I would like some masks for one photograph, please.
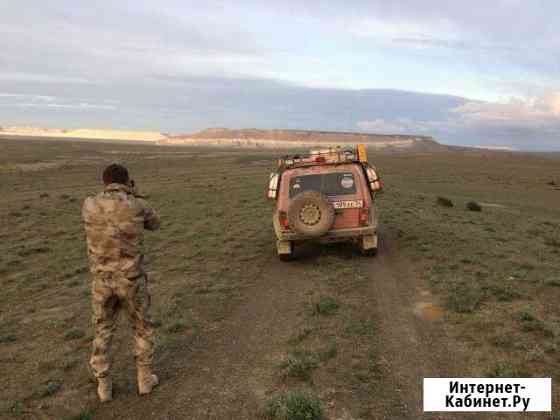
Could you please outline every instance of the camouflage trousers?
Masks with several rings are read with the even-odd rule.
[[[145,274],[133,279],[127,278],[117,273],[104,273],[94,275],[92,287],[93,322],[95,330],[95,334],[90,362],[92,372],[97,379],[108,376],[111,364],[110,349],[113,335],[116,329],[116,325],[120,312],[124,311],[134,332],[134,343],[133,350],[137,366],[151,366],[153,358],[155,337],[153,325],[148,314],[151,299],[148,289],[148,280]]]

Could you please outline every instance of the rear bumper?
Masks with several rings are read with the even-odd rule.
[[[286,231],[281,228],[278,219],[277,212],[272,216],[274,228],[278,241],[310,241],[329,242],[340,241],[358,238],[365,236],[373,236],[377,234],[378,218],[378,213],[375,207],[372,207],[370,213],[369,225],[352,228],[340,229],[334,229],[329,231],[324,235],[318,238],[311,238],[293,231]]]
[[[287,231],[283,231],[279,229],[275,229],[278,240],[283,241],[303,241],[307,240],[326,241],[332,241],[357,238],[364,236],[376,235],[376,228],[373,226],[366,226],[362,227],[354,228],[331,230],[324,235],[318,238],[313,238],[293,232]]]

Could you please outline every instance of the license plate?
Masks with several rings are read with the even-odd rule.
[[[334,208],[337,209],[363,208],[363,200],[348,200],[346,201],[337,201],[332,203]]]

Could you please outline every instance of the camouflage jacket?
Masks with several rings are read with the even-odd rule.
[[[143,274],[142,262],[143,258],[143,229],[154,230],[159,229],[160,221],[156,212],[148,206],[145,201],[134,196],[130,188],[125,185],[113,183],[106,186],[105,190],[93,197],[88,197],[83,204],[82,213],[86,234],[91,273],[110,272],[118,272],[129,278]]]

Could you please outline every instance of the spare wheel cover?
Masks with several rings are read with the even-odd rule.
[[[327,233],[331,228],[334,222],[335,217],[334,208],[324,195],[318,192],[312,191],[307,191],[299,194],[293,198],[288,208],[288,219],[291,227],[299,233],[306,236],[313,237],[320,237]]]

